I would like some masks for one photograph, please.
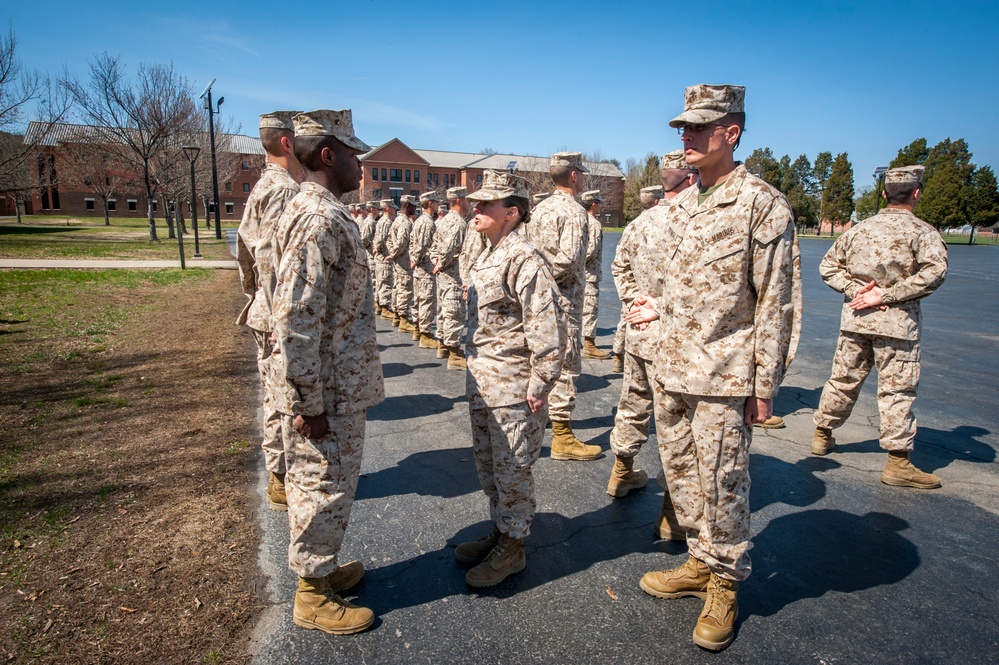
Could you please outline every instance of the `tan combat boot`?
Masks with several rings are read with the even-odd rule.
[[[389,321],[394,321],[395,317],[393,313],[386,307],[382,307],[381,315],[380,315],[382,319]]]
[[[738,614],[738,603],[737,598],[738,582],[727,580],[712,573],[708,584],[706,601],[693,632],[693,642],[702,648],[713,651],[720,651],[732,642],[734,635],[734,627]]]
[[[612,373],[623,373],[624,365],[623,358],[623,354],[613,354],[613,358]]]
[[[338,567],[336,571],[326,576],[329,590],[334,593],[339,593],[347,590],[358,584],[364,578],[365,570],[363,564],[358,561],[351,561]]]
[[[415,341],[419,341],[421,338],[421,332],[420,334],[419,329],[417,326],[413,325],[412,330],[412,340]]]
[[[447,359],[449,356],[449,351],[448,347],[441,343],[437,349],[437,355],[436,353],[438,359]]]
[[[553,436],[551,448],[551,458],[555,460],[576,460],[583,461],[594,460],[602,456],[602,452],[599,446],[585,444],[574,435],[569,421],[558,421],[552,420],[552,428]]]
[[[477,588],[494,586],[500,583],[510,575],[517,573],[525,569],[526,563],[523,540],[500,535],[497,545],[491,550],[482,562],[467,572],[465,580],[468,586]]]
[[[708,585],[711,578],[711,572],[706,564],[690,556],[683,565],[673,569],[662,571],[653,571],[645,574],[640,582],[640,587],[647,593],[654,596],[667,599],[673,599],[691,596],[703,599],[707,597]]]
[[[780,429],[785,427],[785,422],[780,416],[772,415],[766,421],[754,423],[754,427],[757,427],[767,429]]]
[[[419,342],[419,348],[438,349],[439,345],[437,341],[430,335],[425,333],[420,333]]]
[[[936,475],[924,472],[915,467],[909,460],[909,451],[890,451],[887,464],[884,468],[881,478],[882,483],[892,486],[925,489],[933,489],[941,487],[940,479]]]
[[[299,578],[296,594],[294,601],[293,620],[296,625],[306,629],[317,629],[327,633],[342,635],[360,632],[371,626],[374,621],[374,614],[370,609],[356,606],[339,597],[330,589],[328,579],[324,578]]]
[[[664,494],[664,499],[654,529],[654,534],[657,538],[674,541],[685,542],[687,537],[686,532],[679,524],[671,497],[667,489]]]
[[[832,435],[832,430],[829,428],[817,427],[814,433],[811,443],[811,453],[815,455],[823,456],[835,449],[836,445],[835,440]]]
[[[465,357],[460,347],[457,346],[448,348],[448,357],[447,370],[466,370],[466,362]]]
[[[584,341],[582,352],[583,357],[604,360],[610,358],[611,354],[598,348],[595,344],[595,338],[591,337],[586,337]]]
[[[481,563],[499,542],[500,534],[498,528],[494,525],[490,533],[486,536],[475,541],[464,542],[458,545],[455,550],[455,558],[457,562],[468,564],[477,564]]]
[[[634,458],[616,456],[607,488],[607,494],[616,497],[624,496],[633,489],[641,489],[646,485],[648,478],[647,473],[642,470],[633,470]]]
[[[392,315],[391,323],[393,327],[398,327],[400,326],[403,319],[399,316],[395,314]]]
[[[270,472],[267,487],[267,494],[268,504],[271,509],[276,511],[285,512],[288,510],[285,486],[285,474]]]

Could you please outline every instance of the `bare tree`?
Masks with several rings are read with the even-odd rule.
[[[60,173],[61,181],[81,185],[90,190],[102,203],[105,225],[110,226],[108,204],[109,200],[136,185],[140,178],[120,146],[96,144],[89,139],[90,128],[80,127],[75,136],[62,142],[60,148],[62,156]]]
[[[197,114],[191,87],[186,78],[175,72],[172,65],[139,65],[134,81],[126,76],[125,67],[119,57],[103,53],[90,62],[90,76],[86,83],[66,77],[62,82],[80,108],[87,121],[104,133],[103,143],[125,145],[132,160],[141,167],[142,179],[146,195],[150,240],[158,240],[152,206],[156,181],[155,174],[156,160],[191,123]]]

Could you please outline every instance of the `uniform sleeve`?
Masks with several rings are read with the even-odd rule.
[[[249,202],[237,231],[237,260],[242,290],[250,302],[253,300],[257,288],[258,276],[256,269],[255,248],[256,248],[259,217],[256,213],[254,202]],[[238,323],[245,323],[245,309],[244,312],[244,320]]]
[[[775,200],[766,214],[768,218],[761,227],[775,229],[784,226],[779,236],[765,243],[755,234],[751,245],[752,257],[752,282],[757,296],[754,317],[754,396],[763,399],[772,399],[776,394],[783,379],[794,331],[795,286],[794,271],[795,231],[790,211],[781,201]]]
[[[629,225],[624,231],[617,247],[611,269],[619,299],[627,306],[636,298],[641,295],[650,295],[640,293],[634,276],[632,260],[633,254],[633,247],[635,235],[634,231],[635,227]]]
[[[585,255],[585,260],[587,265],[592,264],[594,260],[599,261],[601,228],[599,221],[595,218],[588,215],[586,228],[587,232],[587,245]]]
[[[819,269],[820,276],[829,287],[851,299],[856,296],[863,284],[852,277],[847,268],[846,261],[846,247],[849,236],[841,235],[836,241],[820,262]]]
[[[466,229],[465,224],[459,221],[456,221],[450,225],[445,234],[440,249],[440,260],[438,265],[441,270],[444,270],[459,260],[465,240]]]
[[[286,381],[296,389],[298,397],[292,404],[294,415],[312,416],[321,415],[325,410],[321,377],[320,343],[323,320],[330,304],[327,300],[328,269],[338,261],[338,248],[322,234],[313,234],[293,253],[286,254],[282,262],[282,271],[278,292],[280,296],[275,298],[275,320],[278,332],[277,338],[285,361],[284,368]]]
[[[566,332],[564,326],[560,324],[561,314],[558,310],[557,288],[545,265],[539,260],[535,264],[527,263],[518,274],[516,289],[522,308],[525,340],[530,353],[531,376],[528,387],[528,396],[540,398],[548,394],[561,373],[566,347]]]
[[[412,261],[418,264],[422,262],[428,255],[433,239],[434,224],[423,222],[414,226],[413,232],[410,244],[411,251],[410,253]]]
[[[584,263],[587,245],[586,232],[586,214],[580,210],[564,213],[561,233],[557,241],[558,250],[552,261],[552,271],[556,281],[571,273],[578,266]]]
[[[914,274],[897,282],[890,287],[882,290],[882,301],[887,304],[923,298],[935,291],[945,280],[948,266],[946,245],[934,230],[922,234],[916,239],[914,249],[915,260],[918,267]]]

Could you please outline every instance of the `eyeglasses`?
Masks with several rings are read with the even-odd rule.
[[[710,127],[728,127],[728,125],[713,123],[707,123],[703,124],[683,124],[677,127],[678,134],[682,136],[684,132],[689,130],[692,133],[701,133],[705,131]]]

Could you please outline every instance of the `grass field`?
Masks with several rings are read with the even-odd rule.
[[[79,259],[90,258],[123,259],[175,260],[179,258],[177,239],[169,239],[165,222],[157,220],[158,241],[150,241],[147,221],[143,218],[111,218],[111,226],[105,226],[102,218],[72,218],[48,216],[26,216],[20,225],[11,217],[0,221],[0,258]],[[227,260],[232,258],[225,239],[215,240],[214,229],[205,229],[202,222],[199,232],[201,254],[207,260]],[[192,259],[195,246],[193,228],[184,237],[185,258]],[[237,227],[239,222],[223,220],[223,230]]]

